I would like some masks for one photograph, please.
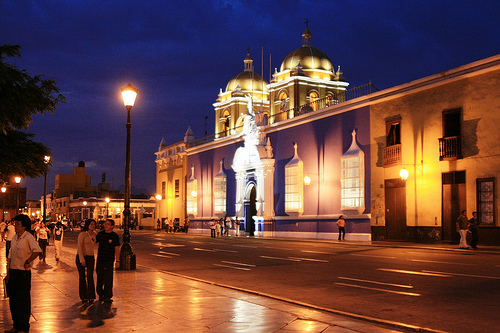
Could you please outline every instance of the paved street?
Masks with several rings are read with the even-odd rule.
[[[140,264],[135,271],[115,271],[113,304],[109,305],[96,302],[90,306],[82,307],[78,295],[78,277],[74,263],[75,257],[74,241],[77,233],[66,233],[68,246],[64,246],[62,260],[57,264],[53,258],[53,245],[48,248],[47,264],[36,262],[32,271],[32,303],[31,332],[145,332],[150,333],[163,332],[269,332],[367,332],[384,333],[408,331],[339,315],[269,298],[165,273],[153,268],[148,268]],[[12,325],[7,298],[0,301],[0,328],[9,329]],[[5,275],[4,242],[0,246],[0,260],[1,274]]]
[[[499,293],[500,265],[498,249],[490,248],[473,251],[458,250],[453,246],[413,246],[409,244],[368,244],[338,243],[334,241],[300,241],[235,237],[212,239],[208,236],[158,233],[147,231],[132,231],[132,245],[137,256],[138,270],[128,272],[116,272],[114,302],[109,309],[97,304],[82,311],[79,305],[74,258],[77,232],[66,232],[63,260],[57,265],[53,259],[53,246],[49,247],[49,259],[46,265],[35,265],[33,277],[33,309],[32,332],[60,332],[74,330],[112,332],[144,331],[153,332],[273,332],[300,331],[321,332],[371,332],[406,331],[403,325],[414,325],[413,330],[425,328],[429,331],[468,332],[491,332],[492,327],[500,327],[499,319],[495,315]],[[11,324],[7,300],[2,300],[3,326]],[[373,322],[385,322],[393,324],[384,328]],[[476,318],[473,328],[469,318]],[[3,257],[0,264],[4,267]]]
[[[500,319],[495,316],[500,296],[500,256],[487,251],[457,250],[456,245],[440,245],[446,251],[419,247],[407,248],[403,247],[369,246],[362,244],[231,237],[213,239],[206,236],[175,234],[138,233],[133,238],[134,248],[141,264],[223,285],[291,300],[323,308],[374,318],[444,331],[459,332],[470,325],[470,318],[475,318],[474,328],[476,332],[490,332],[492,325],[500,328]]]

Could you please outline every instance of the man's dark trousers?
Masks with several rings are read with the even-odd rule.
[[[96,266],[97,279],[96,288],[97,293],[101,299],[111,299],[113,296],[112,290],[113,290],[113,269],[114,260],[100,260],[98,258]]]
[[[8,288],[9,296],[9,302],[14,328],[19,331],[23,331],[28,332],[30,327],[29,321],[31,305],[30,293],[31,285],[31,271],[25,270],[10,269],[9,272]]]

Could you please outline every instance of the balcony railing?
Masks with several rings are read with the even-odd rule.
[[[270,124],[289,119],[304,114],[312,112],[319,110],[353,99],[366,95],[370,94],[374,91],[378,91],[378,89],[370,83],[357,87],[338,93],[333,96],[322,98],[306,104],[300,106],[296,108],[292,108],[285,111],[274,114],[269,117],[269,124]]]
[[[316,111],[353,99],[366,95],[379,90],[370,81],[369,83],[338,93],[333,96],[322,98],[306,104],[270,116],[265,121],[257,125],[265,125],[274,123],[289,119],[304,114]],[[209,136],[192,141],[189,143],[189,147],[192,147],[207,143],[223,137],[234,135],[227,132],[221,132]],[[241,131],[241,126],[234,129],[237,135]]]
[[[385,167],[393,165],[401,164],[401,144],[391,145],[393,146],[384,147],[383,150],[383,166]]]
[[[439,157],[440,161],[447,160],[461,159],[461,136],[454,136],[450,137],[439,138]]]

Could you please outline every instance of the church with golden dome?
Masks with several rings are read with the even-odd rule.
[[[301,45],[287,54],[268,82],[254,70],[254,62],[248,50],[243,62],[243,71],[233,76],[219,93],[214,104],[215,121],[213,134],[198,139],[189,127],[183,140],[170,145],[162,140],[156,153],[157,195],[157,218],[167,220],[190,221],[189,233],[209,234],[213,220],[230,220],[229,235],[321,239],[337,239],[339,216],[344,216],[346,223],[346,241],[365,241],[389,239],[423,241],[455,241],[454,222],[462,210],[477,211],[482,224],[489,227],[485,241],[499,239],[500,229],[496,192],[500,158],[495,152],[496,142],[490,137],[477,134],[494,132],[494,112],[489,112],[491,105],[500,106],[500,97],[493,93],[500,78],[500,55],[395,87],[379,91],[371,83],[358,87],[350,87],[343,75],[340,64],[333,64],[328,55],[313,46],[313,38],[307,22]],[[466,89],[481,93],[481,100],[465,94]]]

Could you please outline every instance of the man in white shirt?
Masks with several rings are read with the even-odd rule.
[[[15,230],[15,228],[12,220],[11,222],[9,222],[6,228],[5,239],[6,237],[6,258],[8,258],[9,253],[12,239],[16,233]]]
[[[31,220],[27,215],[21,214],[15,217],[12,221],[14,223],[16,234],[12,239],[11,244],[11,248],[9,253],[6,279],[8,284],[9,304],[13,322],[13,328],[4,332],[28,332],[30,327],[29,323],[31,303],[30,293],[31,285],[31,263],[42,251],[34,237],[30,234]]]

